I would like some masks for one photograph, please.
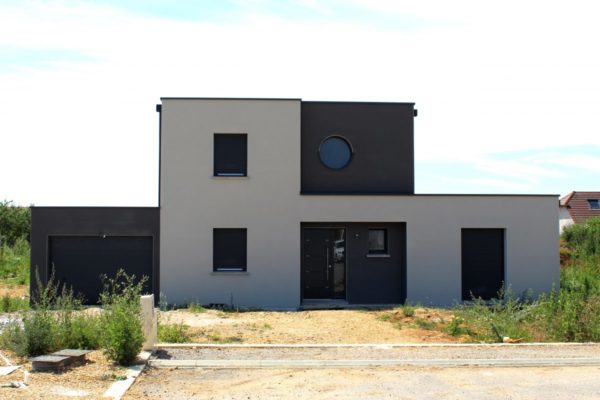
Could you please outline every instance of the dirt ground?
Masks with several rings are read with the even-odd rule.
[[[4,283],[0,283],[0,298],[7,295],[10,297],[17,297],[21,298],[25,297],[29,295],[29,285],[7,285]]]
[[[83,365],[72,367],[61,373],[31,372],[31,363],[24,359],[20,360],[3,349],[1,353],[8,357],[14,365],[20,365],[24,367],[6,376],[0,376],[0,385],[7,384],[14,381],[25,381],[24,370],[26,371],[28,387],[24,388],[16,388],[0,387],[0,399],[9,399],[13,400],[24,399],[70,399],[74,398],[89,399],[96,399],[101,398],[103,394],[115,380],[124,377],[127,369],[112,365],[100,351],[93,351],[86,356],[88,361]],[[5,365],[1,360],[0,364]]]
[[[405,317],[400,309],[372,311],[360,310],[335,310],[276,312],[257,311],[253,312],[225,312],[213,310],[202,312],[191,312],[184,309],[160,313],[160,323],[181,323],[191,326],[189,330],[193,337],[192,341],[200,343],[236,343],[309,344],[342,343],[352,344],[367,343],[414,343],[433,342],[442,343],[463,341],[462,339],[450,336],[434,328],[426,329],[418,327],[417,320],[426,322],[439,328],[451,320],[451,312],[446,310],[417,308],[413,317]]]
[[[555,399],[559,400],[600,399],[600,367],[503,368],[479,367],[475,368],[382,368],[326,369],[182,369],[175,370],[150,369],[143,373],[126,394],[125,399],[278,399],[309,399],[313,400],[330,399],[430,399],[434,400],[447,399],[462,400],[466,398],[484,400],[511,399]]]

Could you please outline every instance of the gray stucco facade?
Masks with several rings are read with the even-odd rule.
[[[161,107],[160,190],[160,289],[170,303],[233,303],[238,306],[277,309],[296,309],[302,305],[302,227],[307,224],[329,226],[400,224],[403,228],[404,251],[398,250],[388,258],[404,257],[397,263],[405,268],[400,277],[406,300],[423,304],[448,306],[461,299],[461,228],[495,228],[504,230],[504,283],[516,294],[530,289],[535,293],[547,291],[559,283],[558,233],[556,229],[557,196],[527,195],[421,195],[411,193],[413,182],[412,135],[410,139],[410,164],[397,185],[380,177],[379,181],[393,189],[371,194],[367,185],[353,194],[344,185],[345,194],[301,193],[307,172],[302,170],[302,102],[297,99],[268,100],[252,99],[191,99],[163,98]],[[219,272],[213,269],[213,228],[242,228],[247,230],[247,270]],[[213,141],[216,134],[247,134],[247,176],[214,176]],[[346,272],[348,281],[352,279],[353,267],[361,264],[362,256],[351,242],[362,237],[346,228]],[[352,299],[352,285],[347,285],[347,299]],[[323,188],[324,180],[310,187]]]

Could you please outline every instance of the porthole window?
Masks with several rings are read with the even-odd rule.
[[[330,136],[322,141],[319,147],[319,156],[322,163],[327,167],[331,169],[341,169],[345,167],[350,163],[352,156],[352,149],[350,143],[345,139],[339,136]]]

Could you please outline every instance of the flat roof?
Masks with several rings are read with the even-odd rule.
[[[346,104],[392,104],[415,105],[415,102],[375,101],[347,101],[325,100],[326,101],[318,100],[303,100],[300,98],[243,98],[221,97],[161,97],[160,100],[216,100],[261,101],[299,101],[303,103],[317,103]]]

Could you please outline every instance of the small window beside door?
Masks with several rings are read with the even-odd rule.
[[[388,255],[388,240],[387,229],[368,229],[368,255]]]
[[[213,231],[213,271],[218,272],[242,272],[247,271],[247,232],[246,228],[238,229],[214,228]]]
[[[247,134],[220,134],[214,133],[214,176],[225,177],[234,177],[247,176]]]

